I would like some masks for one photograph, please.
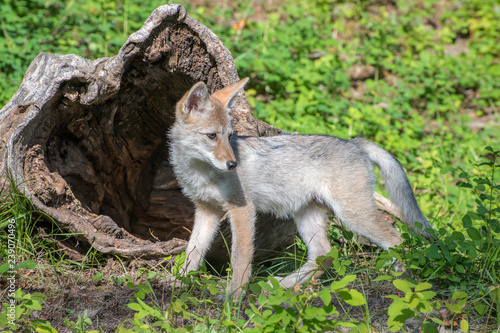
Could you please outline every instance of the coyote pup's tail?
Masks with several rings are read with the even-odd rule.
[[[384,149],[377,145],[368,141],[359,139],[356,140],[359,145],[366,153],[371,161],[378,166],[381,175],[384,181],[386,190],[391,199],[399,210],[402,216],[403,222],[411,227],[414,231],[418,232],[429,239],[433,236],[423,230],[427,228],[432,229],[419,207],[408,179],[400,162],[388,152]],[[422,230],[415,227],[415,222],[422,223]]]

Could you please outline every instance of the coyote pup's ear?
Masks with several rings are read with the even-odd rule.
[[[243,79],[236,83],[226,87],[212,94],[212,97],[216,99],[227,109],[231,109],[233,105],[236,98],[237,94],[240,90],[244,88],[249,79],[248,77]]]
[[[184,113],[191,114],[194,112],[199,112],[203,113],[206,109],[207,104],[209,101],[209,92],[204,82],[198,82],[186,93],[182,107],[184,112]]]

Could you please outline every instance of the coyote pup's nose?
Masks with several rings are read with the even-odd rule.
[[[232,169],[236,168],[237,164],[237,162],[235,161],[229,161],[226,163],[228,170],[234,170]]]

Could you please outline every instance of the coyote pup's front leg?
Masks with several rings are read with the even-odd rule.
[[[219,222],[223,215],[223,212],[219,209],[205,202],[197,201],[199,202],[195,202],[195,214],[194,225],[186,251],[186,259],[183,268],[183,273],[186,274],[194,270],[198,270],[205,255],[209,248],[219,226]]]
[[[254,247],[253,243],[255,222],[255,209],[250,204],[242,207],[232,207],[228,209],[232,233],[231,264],[233,269],[233,273],[231,287],[234,299],[240,298],[242,292],[241,288],[245,283],[249,281],[251,274],[251,265],[254,251]]]

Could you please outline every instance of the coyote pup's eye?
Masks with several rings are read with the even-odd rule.
[[[208,138],[213,140],[214,139],[218,136],[217,135],[216,133],[211,133],[207,134]]]
[[[228,135],[228,138],[230,141],[233,135],[232,133]]]

